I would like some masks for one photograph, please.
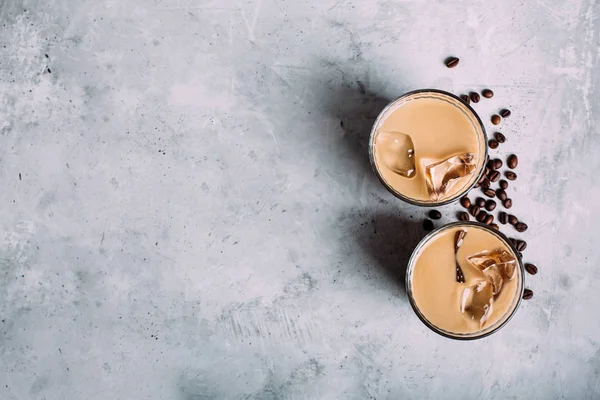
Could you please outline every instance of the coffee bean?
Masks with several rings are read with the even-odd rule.
[[[525,289],[522,297],[524,300],[528,300],[532,298],[533,296],[533,291],[529,289]]]
[[[515,224],[515,229],[519,232],[523,232],[527,230],[528,228],[527,224],[526,224],[522,222],[517,222],[519,223]]]
[[[508,198],[502,202],[503,206],[507,209],[510,209],[512,206],[512,200],[509,198]]]
[[[434,229],[434,225],[432,221],[428,219],[425,219],[423,222],[423,227],[426,231],[430,231]]]
[[[488,215],[485,211],[481,211],[476,217],[476,220],[483,223],[486,219]]]
[[[480,186],[480,185],[481,184],[477,183],[472,187],[477,188],[481,187]]]
[[[478,103],[480,99],[480,98],[479,94],[475,92],[471,92],[470,94],[470,98],[473,103]]]
[[[492,170],[488,167],[487,166],[484,170],[484,175],[487,176],[488,176],[491,171]],[[490,162],[491,164],[491,161]]]
[[[533,275],[537,274],[538,270],[538,269],[535,265],[530,263],[526,263],[525,266],[526,271],[530,274]]]
[[[517,179],[517,174],[511,171],[505,171],[505,175],[508,180],[513,181]]]
[[[499,115],[494,114],[491,118],[491,121],[493,125],[498,125],[500,123],[501,119]]]
[[[482,92],[483,97],[488,98],[492,98],[494,95],[493,91],[489,89],[484,89]]]
[[[487,171],[486,174],[487,176],[491,170],[495,170],[494,165],[495,165],[493,161],[494,160],[489,160],[487,164],[486,163],[486,167],[485,171]]]
[[[483,189],[487,189],[490,188],[491,184],[488,178],[486,176],[485,178],[480,184],[480,185]]]
[[[500,211],[498,215],[498,219],[501,224],[506,224],[507,222],[507,213],[503,211]]]
[[[519,222],[516,216],[508,214],[508,222],[512,225],[514,225],[518,223]]]
[[[518,164],[518,158],[515,154],[511,154],[507,159],[507,166],[512,169],[516,168]]]
[[[461,101],[462,99],[465,103],[470,104],[470,100],[468,95],[462,94],[461,96],[460,94]]]
[[[508,182],[505,180],[500,180],[499,183],[500,188],[504,190],[506,190],[508,187]]]
[[[488,200],[485,204],[485,209],[488,211],[493,211],[496,207],[496,202],[493,200]]]
[[[463,207],[468,209],[471,205],[471,202],[469,198],[465,196],[460,199],[460,203]]]
[[[491,139],[488,141],[488,145],[491,149],[495,149],[498,148],[499,144],[497,140],[493,139]]]
[[[503,165],[503,162],[499,159],[494,159],[493,162],[494,168],[495,170],[499,170]]]
[[[487,225],[491,225],[494,220],[494,219],[493,215],[490,215],[488,214],[485,219],[484,222]]]
[[[458,213],[458,219],[461,221],[465,221],[465,222],[470,220],[468,213],[463,211]]]
[[[449,68],[453,68],[457,66],[459,62],[459,58],[451,56],[452,57],[448,57],[445,61],[445,65]]]
[[[516,245],[517,250],[521,252],[525,250],[527,246],[527,243],[525,241],[521,240],[517,240],[517,247]]]
[[[503,201],[507,199],[507,195],[504,189],[498,189],[497,188],[496,193],[497,196],[500,201]]]
[[[437,210],[430,210],[428,214],[429,218],[434,219],[432,220],[437,220],[441,218],[442,216],[442,214]]]
[[[492,189],[486,189],[485,188],[484,193],[487,197],[494,198],[495,196],[495,191]]]
[[[500,112],[500,116],[503,118],[508,118],[511,114],[510,110],[506,109],[502,109]]]
[[[501,174],[498,170],[494,171],[489,175],[489,180],[492,182],[497,182],[500,178]]]
[[[470,214],[474,217],[476,217],[480,212],[480,207],[474,204],[469,209]]]
[[[517,239],[511,238],[509,240],[512,244],[512,245],[516,247],[517,245]]]
[[[505,135],[499,132],[495,132],[494,135],[494,136],[499,143],[505,143],[506,139]]]
[[[500,229],[498,225],[494,223],[493,223],[489,226],[492,227],[494,229],[499,231],[499,229]]]
[[[486,179],[487,179],[486,175],[484,174],[482,174],[479,179],[477,183],[480,184]]]
[[[481,208],[485,207],[486,200],[484,198],[480,197],[479,196],[476,200],[476,204]]]

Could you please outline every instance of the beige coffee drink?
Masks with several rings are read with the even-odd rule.
[[[415,308],[431,325],[450,334],[472,334],[491,329],[503,323],[517,306],[522,289],[522,271],[516,255],[513,250],[500,235],[495,233],[489,228],[474,224],[456,224],[436,232],[413,256],[413,262],[409,269],[409,291]]]
[[[407,94],[395,101],[382,112],[373,128],[370,145],[373,165],[382,182],[397,196],[418,204],[427,205],[444,203],[457,198],[475,184],[484,166],[487,148],[484,129],[477,115],[461,100],[444,92],[434,91],[420,91]]]

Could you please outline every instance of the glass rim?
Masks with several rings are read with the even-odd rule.
[[[430,232],[417,244],[410,257],[408,263],[405,278],[405,289],[410,303],[413,310],[419,319],[431,330],[440,335],[450,339],[465,341],[481,339],[489,336],[503,328],[512,318],[520,306],[525,287],[525,272],[522,259],[518,255],[518,251],[505,234],[486,225],[478,222],[470,221],[466,222],[462,221],[456,221],[442,226]],[[521,287],[517,294],[518,296],[516,303],[506,318],[494,328],[492,330],[479,334],[475,333],[470,336],[465,336],[469,334],[454,333],[444,330],[436,326],[427,319],[422,313],[416,303],[412,294],[411,281],[411,273],[415,263],[417,254],[429,240],[444,230],[462,226],[468,226],[480,228],[498,236],[503,240],[505,245],[511,249],[515,255],[520,270],[521,278]]]
[[[377,126],[380,122],[384,114],[397,102],[402,99],[415,94],[424,93],[438,93],[452,98],[460,102],[472,113],[479,125],[482,131],[484,143],[484,152],[483,159],[487,159],[488,154],[487,137],[487,133],[484,125],[478,114],[472,107],[457,96],[449,92],[438,89],[419,89],[407,92],[388,103],[378,115],[374,122],[370,132],[368,149],[369,153],[370,164],[378,179],[387,190],[396,197],[410,204],[425,207],[437,207],[452,203],[467,193],[477,184],[484,172],[486,163],[482,163],[481,168],[475,180],[454,196],[442,201],[432,202],[426,202],[421,200],[413,199],[402,194],[390,186],[382,177],[376,165],[373,149],[373,142]]]

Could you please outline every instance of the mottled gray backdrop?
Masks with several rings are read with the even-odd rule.
[[[598,207],[600,195],[600,4],[597,0],[475,1],[407,0],[0,0],[0,399],[409,399],[600,398],[600,244]],[[431,333],[415,316],[404,294],[402,273],[412,247],[422,236],[423,210],[401,203],[382,188],[369,168],[365,144],[372,121],[386,102],[408,90],[427,86],[459,93],[491,87],[497,95],[475,106],[485,121],[502,106],[514,112],[499,128],[509,139],[494,155],[519,154],[518,181],[510,188],[514,212],[531,226],[524,235],[503,231],[530,242],[524,258],[539,265],[540,273],[525,282],[535,293],[503,331],[477,342],[454,342]],[[451,53],[462,58],[457,69],[446,69],[441,61]],[[458,205],[442,207],[444,217],[437,225],[454,220]]]

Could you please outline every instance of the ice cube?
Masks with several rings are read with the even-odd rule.
[[[429,165],[425,166],[427,187],[430,197],[434,200],[440,200],[445,194],[456,182],[472,173],[476,169],[475,156],[471,153],[461,153]]]
[[[504,281],[503,276],[501,269],[503,264],[495,264],[487,268],[482,271],[485,276],[489,282],[491,282],[493,290],[493,294],[496,295],[500,292]]]
[[[394,172],[405,177],[411,178],[416,174],[415,163],[415,154],[413,142],[409,135],[395,131],[379,131],[375,139],[375,151],[382,163]]]
[[[504,249],[496,249],[494,250],[487,250],[468,257],[467,260],[475,266],[479,268],[485,275],[485,270],[495,266],[494,271],[499,273],[504,280],[511,280],[514,278],[516,270],[516,259]],[[489,275],[495,274],[494,272],[490,272]]]
[[[467,314],[472,319],[479,321],[481,328],[487,320],[493,311],[493,296],[494,296],[492,284],[485,280],[482,280],[471,286],[463,288],[463,291],[461,301],[461,312]]]

